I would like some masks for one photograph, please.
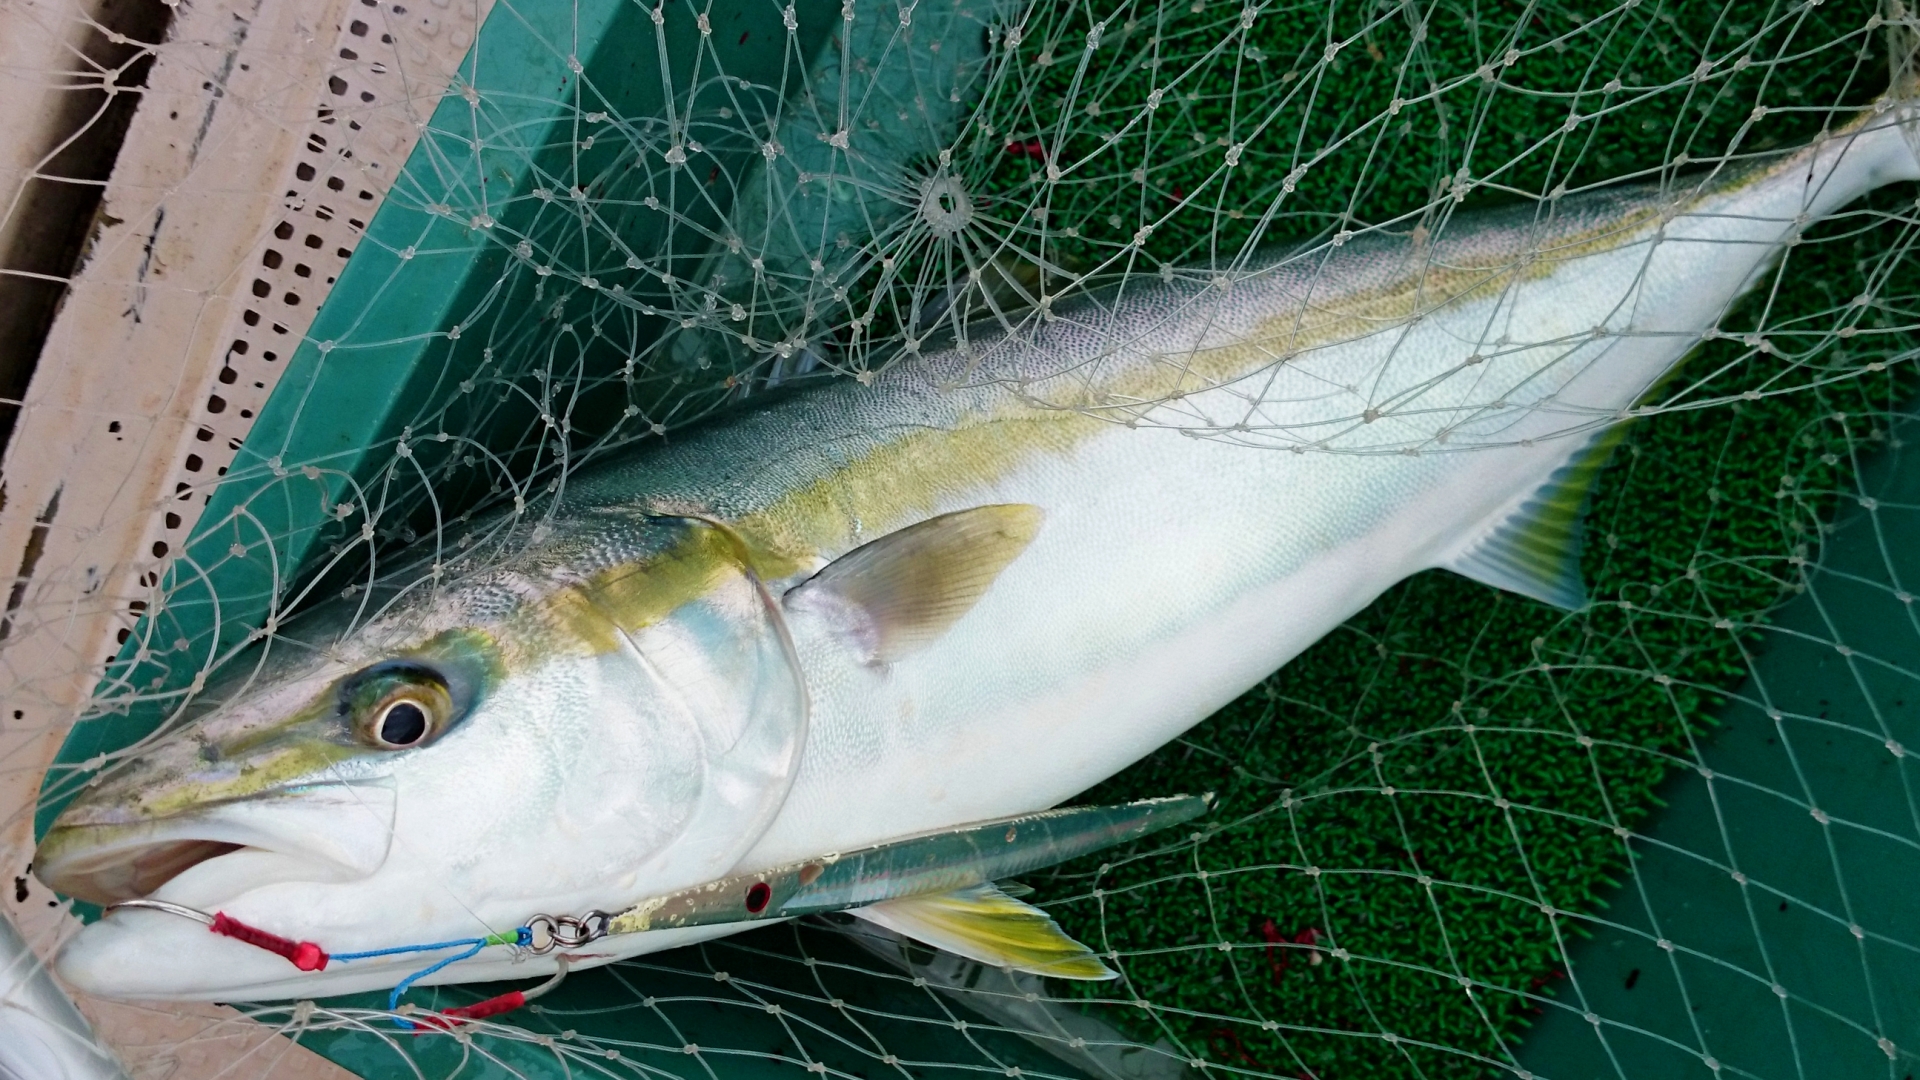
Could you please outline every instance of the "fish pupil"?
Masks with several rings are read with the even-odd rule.
[[[413,702],[401,701],[390,707],[382,719],[379,734],[382,741],[391,745],[404,746],[413,744],[423,737],[427,728],[427,718],[423,710]]]

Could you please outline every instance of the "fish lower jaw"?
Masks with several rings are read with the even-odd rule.
[[[123,910],[85,928],[68,943],[54,962],[57,975],[75,990],[97,997],[159,1001],[265,1001],[315,998],[388,989],[445,955],[428,953],[331,962],[324,971],[301,972],[277,955],[211,933],[201,924],[155,910]],[[768,923],[764,922],[659,930],[604,939],[567,955],[570,970],[579,971],[635,956],[693,944]],[[547,978],[557,970],[558,953],[532,957],[506,946],[494,946],[419,981],[420,986],[480,981],[515,981]]]
[[[279,955],[212,932],[200,923],[160,911],[129,908],[83,928],[57,955],[54,966],[59,979],[81,993],[103,998],[164,1001],[221,1001],[313,998],[389,988],[422,965],[416,956],[382,958],[345,964],[331,962],[325,971],[302,972]]]

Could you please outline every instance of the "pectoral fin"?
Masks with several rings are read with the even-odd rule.
[[[1089,948],[1065,934],[1050,916],[987,883],[951,892],[890,900],[855,909],[850,913],[915,940],[985,964],[1066,979],[1105,980],[1118,977]]]
[[[832,562],[785,596],[789,607],[823,607],[842,622],[852,642],[869,663],[888,663],[933,642],[978,601],[1001,572],[1021,553],[1036,534],[1043,514],[1037,506],[1001,503],[937,516],[870,542]]]

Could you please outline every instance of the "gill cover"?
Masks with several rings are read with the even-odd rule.
[[[810,699],[780,607],[751,567],[745,545],[723,524],[702,518],[650,517],[649,522],[681,533],[665,564],[654,562],[641,572],[653,580],[636,584],[651,592],[686,566],[699,565],[700,586],[666,616],[652,621],[615,617],[618,650],[632,661],[647,691],[631,707],[657,711],[660,724],[696,731],[704,749],[700,791],[674,839],[636,868],[635,879],[651,889],[672,888],[712,879],[726,873],[767,831],[792,786],[807,733]],[[596,600],[614,611],[633,606],[633,597],[622,598],[622,581],[602,578]]]

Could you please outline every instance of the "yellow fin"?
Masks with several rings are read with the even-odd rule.
[[[1080,980],[1105,980],[1119,977],[1088,948],[1065,934],[1047,913],[1009,896],[990,883],[950,892],[889,900],[852,910],[852,914],[916,940],[981,963],[1047,976]]]
[[[1569,611],[1579,610],[1587,602],[1581,571],[1585,518],[1593,489],[1614,451],[1630,429],[1624,422],[1603,429],[1570,456],[1530,498],[1443,566],[1468,578]]]
[[[932,643],[975,604],[1006,566],[1024,550],[1039,528],[1043,513],[1036,505],[998,504],[940,515],[867,543],[839,558],[787,594],[788,605],[821,607],[837,617],[869,663],[887,663]]]

